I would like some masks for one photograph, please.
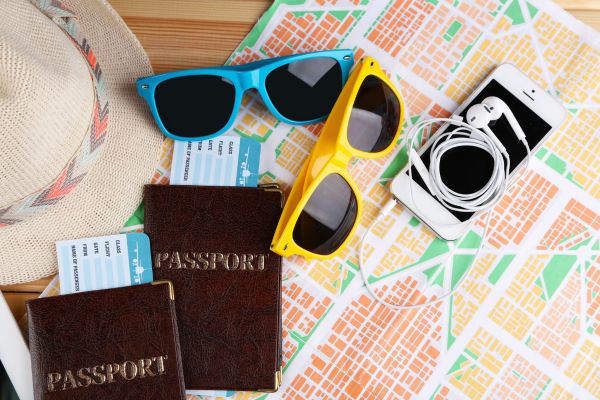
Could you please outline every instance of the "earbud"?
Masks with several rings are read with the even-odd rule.
[[[497,120],[508,110],[508,106],[500,99],[497,97],[491,96],[484,99],[481,104],[486,108],[490,116],[491,120]]]
[[[489,110],[489,114],[492,121],[498,120],[503,114],[506,117],[514,132],[517,137],[521,141],[525,139],[525,134],[522,129],[520,125],[516,119],[514,115],[506,103],[499,98],[494,96],[490,96],[483,100],[482,105]]]
[[[488,107],[483,104],[475,104],[469,108],[466,115],[467,123],[473,127],[482,130],[491,138],[502,153],[507,154],[506,148],[502,144],[491,130],[488,125],[493,120],[492,115]]]
[[[485,108],[482,104],[476,104],[468,109],[466,116],[467,120],[466,122],[473,127],[479,129],[488,126],[492,119],[490,114]]]

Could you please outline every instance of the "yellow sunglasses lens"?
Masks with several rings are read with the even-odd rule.
[[[301,212],[294,227],[293,234],[294,242],[304,249],[316,254],[325,255],[331,254],[339,248],[353,228],[357,218],[357,202],[356,195],[346,180],[340,174],[332,173],[325,177],[316,188]]]
[[[380,152],[391,145],[399,127],[401,113],[400,102],[393,90],[381,79],[373,75],[368,75],[361,84],[353,105],[348,125],[348,143],[357,150],[365,152]]]

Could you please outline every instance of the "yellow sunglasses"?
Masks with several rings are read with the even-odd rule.
[[[329,259],[338,254],[351,238],[358,225],[362,210],[362,203],[359,190],[348,171],[348,165],[351,157],[370,158],[379,158],[390,152],[398,140],[404,117],[404,104],[400,94],[381,69],[377,61],[370,57],[364,57],[354,69],[336,102],[325,124],[318,140],[295,182],[284,208],[271,245],[272,251],[283,256],[297,254],[308,258]]]

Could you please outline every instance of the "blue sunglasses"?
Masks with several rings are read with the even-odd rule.
[[[137,79],[137,91],[148,103],[155,121],[166,136],[176,140],[195,141],[213,138],[227,131],[235,121],[244,92],[250,89],[257,89],[271,113],[282,121],[291,124],[308,124],[323,120],[330,112],[346,81],[353,62],[353,50],[329,50],[267,59],[240,65],[178,71]]]

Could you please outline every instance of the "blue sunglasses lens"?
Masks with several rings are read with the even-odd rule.
[[[337,60],[329,57],[315,57],[290,63],[279,67],[270,72],[265,79],[265,86],[268,97],[275,108],[281,115],[292,121],[303,122],[321,119],[329,114],[343,87],[342,69]]]
[[[155,89],[155,103],[161,121],[167,131],[173,135],[185,138],[197,138],[211,135],[220,130],[226,125],[232,114],[235,101],[235,87],[231,82],[221,76],[209,75],[196,75],[171,78],[160,83]]]

